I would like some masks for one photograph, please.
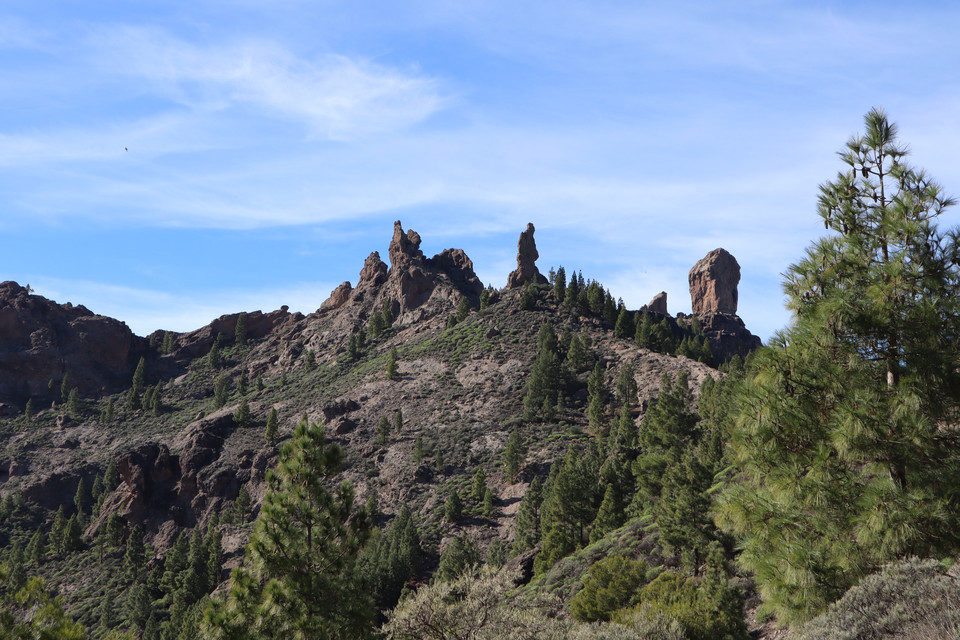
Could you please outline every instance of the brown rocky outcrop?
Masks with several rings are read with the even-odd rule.
[[[58,383],[66,374],[82,395],[96,395],[119,390],[128,384],[138,359],[146,352],[147,340],[135,336],[126,324],[112,318],[96,315],[85,307],[56,303],[31,292],[14,282],[0,283],[0,398],[23,402],[27,396],[46,396],[48,380]]]
[[[345,281],[333,290],[328,299],[321,304],[320,311],[333,311],[343,306],[349,298],[352,291],[352,286],[349,281]]]
[[[390,298],[398,303],[398,309],[394,309],[394,313],[398,314],[418,307],[428,299],[434,288],[435,278],[428,272],[426,262],[420,247],[421,239],[419,234],[411,229],[404,234],[400,220],[394,224],[394,235],[389,247],[389,253],[391,264],[388,274],[387,283],[390,289]]]
[[[738,294],[737,287],[740,280],[740,266],[734,257],[724,249],[719,248],[710,252],[693,266],[688,276],[693,315],[700,316],[712,312],[736,314],[738,303]]]
[[[455,286],[463,293],[469,296],[479,296],[483,289],[483,284],[475,274],[472,261],[462,249],[446,249],[429,260],[429,264],[447,275]]]
[[[518,243],[517,269],[509,274],[507,288],[519,288],[524,286],[528,283],[544,284],[548,280],[540,273],[535,264],[539,257],[534,238],[535,229],[533,223],[528,223],[526,230],[521,233]]]
[[[360,273],[357,288],[380,286],[387,278],[388,270],[387,265],[382,261],[378,252],[374,251],[368,256]]]
[[[662,291],[655,296],[647,306],[647,310],[652,313],[656,313],[665,316],[669,315],[667,305],[667,293]]]
[[[221,316],[202,328],[176,336],[173,357],[178,360],[197,358],[207,354],[219,334],[227,345],[234,341],[237,322],[240,312]],[[288,307],[284,306],[280,309],[265,314],[259,310],[245,313],[246,334],[248,339],[259,339],[265,337],[280,325],[288,321],[303,318],[302,314],[289,314]],[[162,340],[162,332],[158,332],[158,338]]]
[[[724,249],[719,248],[710,252],[693,266],[688,275],[693,314],[698,318],[715,356],[722,362],[736,355],[743,357],[761,345],[760,338],[752,334],[736,314],[738,305],[738,284],[740,280],[740,267],[735,257]]]

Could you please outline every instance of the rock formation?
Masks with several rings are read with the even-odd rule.
[[[715,356],[722,361],[736,355],[743,357],[761,344],[761,339],[748,331],[743,322],[736,314],[738,303],[738,285],[740,278],[740,266],[734,257],[721,247],[710,252],[693,266],[688,275],[693,314],[697,316],[710,343]]]
[[[347,302],[352,291],[352,287],[350,281],[346,281],[334,289],[328,299],[321,304],[320,311],[332,311],[337,309]]]
[[[662,291],[653,298],[647,306],[647,310],[652,313],[656,313],[665,316],[669,315],[667,307],[667,293]]]
[[[534,238],[535,229],[533,223],[528,223],[526,230],[521,233],[518,243],[517,269],[509,274],[507,288],[519,288],[524,286],[528,283],[544,284],[548,281],[538,270],[535,263],[539,257]]]
[[[735,315],[737,311],[738,301],[737,287],[740,280],[740,266],[734,257],[724,249],[719,248],[710,252],[693,266],[688,275],[693,315],[700,316],[712,312],[716,312]]]
[[[33,295],[15,282],[5,282],[0,285],[0,398],[22,403],[30,396],[46,398],[48,381],[53,379],[57,386],[65,375],[69,375],[70,385],[77,387],[81,395],[95,395],[120,389],[129,383],[138,359],[146,350],[146,340],[135,336],[124,322],[95,314],[84,307],[56,303],[38,295]]]
[[[387,265],[381,260],[379,252],[375,251],[368,256],[360,273],[357,289],[379,286],[387,279],[388,269]]]

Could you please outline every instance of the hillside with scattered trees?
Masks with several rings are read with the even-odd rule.
[[[751,638],[958,638],[960,527],[960,234],[937,227],[937,219],[953,202],[925,172],[909,167],[894,124],[878,109],[839,154],[844,170],[820,187],[818,211],[827,230],[783,276],[792,321],[764,347],[736,315],[739,264],[726,250],[714,250],[690,270],[693,315],[668,313],[665,293],[639,309],[628,309],[615,293],[568,264],[540,273],[532,223],[520,235],[516,268],[502,290],[481,283],[464,251],[450,248],[428,259],[418,234],[396,222],[387,265],[375,251],[366,258],[356,286],[345,281],[315,313],[250,312],[227,315],[189,334],[160,331],[142,338],[80,306],[59,305],[9,281],[0,286],[0,484],[0,638],[195,640],[205,639],[482,639],[737,640]]]

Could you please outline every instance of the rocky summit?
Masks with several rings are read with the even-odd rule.
[[[125,550],[132,536],[144,536],[145,572],[159,580],[189,536],[215,534],[223,550],[205,592],[215,590],[243,560],[245,546],[267,490],[269,473],[300,422],[325,424],[327,437],[342,447],[346,458],[337,479],[351,482],[359,501],[374,505],[375,523],[384,528],[406,509],[417,519],[424,560],[407,579],[412,587],[429,581],[447,547],[467,535],[486,553],[514,543],[522,501],[532,483],[545,481],[552,463],[592,442],[613,442],[614,424],[641,425],[666,385],[681,378],[693,393],[723,376],[715,367],[760,345],[735,314],[739,266],[725,250],[713,251],[691,271],[691,292],[699,325],[686,315],[668,316],[663,292],[642,310],[617,309],[611,293],[593,280],[562,287],[540,274],[532,223],[519,235],[517,265],[503,290],[483,286],[469,257],[461,249],[447,249],[429,258],[421,252],[421,235],[396,221],[387,251],[389,266],[375,250],[363,262],[357,283],[343,282],[309,316],[282,309],[227,314],[190,333],[159,331],[145,338],[134,336],[122,322],[99,316],[81,306],[53,303],[11,282],[0,285],[0,397],[8,416],[0,419],[0,493],[21,505],[0,529],[0,545],[24,543],[34,531],[57,536],[58,518],[76,517],[83,527],[75,543],[48,556],[36,568],[84,625],[96,624],[99,598],[123,597]],[[467,500],[468,514],[451,520],[448,504],[452,492],[465,493],[480,468],[490,495]],[[552,336],[558,366],[545,393],[532,382],[540,374],[544,335]],[[157,583],[157,616],[169,626],[175,613]],[[525,443],[509,473],[502,463],[518,432]],[[517,556],[523,571],[532,572],[536,549]],[[608,391],[598,406],[590,377]],[[104,571],[76,568],[97,557]]]

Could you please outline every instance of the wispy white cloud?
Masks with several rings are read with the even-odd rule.
[[[306,60],[275,42],[248,40],[227,44],[203,45],[185,41],[158,29],[135,26],[115,26],[95,29],[87,44],[98,58],[103,73],[114,73],[151,83],[153,89],[168,99],[195,108],[217,111],[243,105],[308,124],[312,135],[333,140],[348,140],[407,127],[422,121],[444,107],[450,98],[442,94],[440,82],[413,69],[400,69],[383,66],[367,60],[330,54]]]

